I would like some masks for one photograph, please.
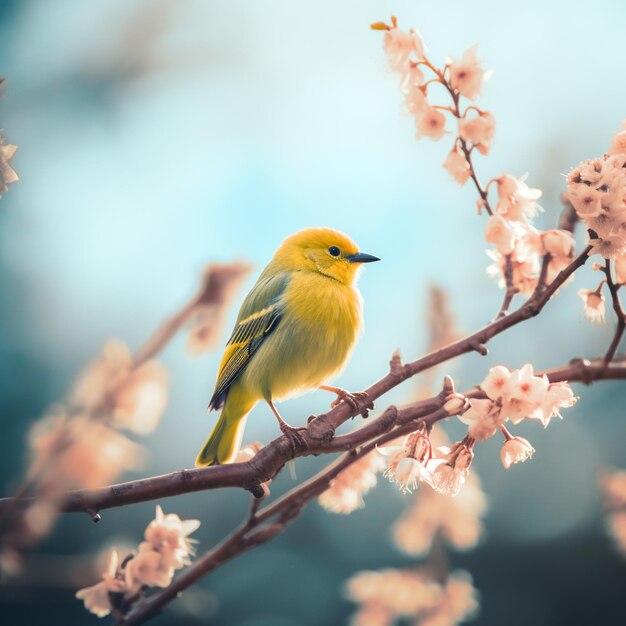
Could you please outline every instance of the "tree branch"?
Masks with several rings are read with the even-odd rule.
[[[296,457],[341,451],[362,443],[358,430],[348,435],[334,438],[336,429],[349,419],[364,411],[368,403],[377,399],[412,376],[463,354],[475,351],[487,355],[486,342],[511,327],[538,314],[558,288],[580,267],[586,262],[591,246],[588,247],[543,290],[537,290],[519,309],[496,320],[471,335],[405,365],[394,361],[390,372],[366,390],[367,399],[358,404],[356,409],[344,401],[329,412],[309,419],[308,429],[301,434],[305,445],[302,449],[294,449],[291,440],[283,435],[266,446],[248,463],[184,470],[166,475],[132,481],[104,488],[69,492],[61,501],[60,512],[97,512],[104,509],[190,492],[234,486],[248,489],[274,478],[286,462]],[[413,405],[424,415],[440,406],[433,398]],[[19,502],[12,498],[5,498],[0,501],[0,515],[9,505]],[[18,500],[25,503],[33,501],[25,498]],[[372,431],[377,432],[378,426],[372,426]]]
[[[285,530],[290,523],[299,515],[310,501],[325,491],[336,476],[352,464],[384,443],[415,430],[419,423],[423,421],[429,426],[447,417],[447,413],[440,408],[424,415],[424,407],[442,401],[441,395],[399,410],[391,406],[373,423],[343,437],[335,437],[334,444],[343,439],[349,451],[307,481],[258,511],[253,508],[245,523],[218,546],[202,555],[166,588],[137,603],[125,617],[118,622],[118,626],[135,626],[142,623],[159,612],[189,586],[227,562],[256,546],[266,543]],[[567,365],[545,372],[551,382],[578,381],[587,384],[598,380],[617,379],[626,379],[626,363],[612,363],[607,367],[602,358],[592,361],[577,359]],[[370,440],[357,449],[357,440]],[[481,395],[480,389],[468,395]]]
[[[405,424],[377,438],[358,450],[348,452],[310,479],[249,517],[247,521],[215,548],[207,552],[196,560],[166,588],[137,603],[125,617],[117,622],[118,626],[135,626],[142,623],[159,612],[168,604],[177,598],[181,592],[218,567],[252,548],[267,542],[284,531],[287,527],[302,511],[311,500],[323,493],[338,474],[380,445],[415,429],[415,411],[411,408],[403,410],[395,410],[398,422]],[[446,417],[447,413],[441,409],[421,418],[429,426]],[[277,518],[276,522],[269,522],[273,518]]]

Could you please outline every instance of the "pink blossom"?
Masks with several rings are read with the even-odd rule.
[[[541,233],[541,239],[546,252],[554,256],[570,256],[573,251],[574,245],[574,240],[572,234],[566,231],[553,229]]]
[[[145,531],[146,551],[154,550],[161,555],[163,565],[167,567],[181,568],[190,562],[189,556],[193,554],[192,543],[187,537],[200,527],[200,521],[195,519],[189,520],[181,520],[177,514],[164,514],[161,507],[157,504],[155,519],[150,522]]]
[[[110,598],[109,593],[124,593],[128,596],[131,595],[131,587],[128,576],[119,571],[119,559],[117,551],[113,549],[109,553],[105,570],[102,577],[102,581],[92,586],[78,590],[74,596],[78,599],[83,600],[85,608],[98,617],[103,617],[109,614],[111,610]]]
[[[614,470],[612,471],[604,471],[599,477],[598,482],[605,500],[606,506],[611,509],[626,508],[626,470]]]
[[[377,483],[377,474],[385,468],[385,460],[374,451],[364,456],[341,472],[332,480],[328,489],[319,496],[318,501],[323,508],[334,513],[347,514],[351,513],[355,510],[364,506],[363,495],[367,494]]]
[[[126,569],[128,575],[132,581],[141,585],[154,586],[163,588],[169,586],[173,578],[175,571],[174,567],[164,563],[162,555],[158,552],[149,548],[148,544],[144,543],[140,547],[139,553],[127,562]]]
[[[393,539],[397,547],[407,554],[414,556],[420,556],[428,551],[435,536],[442,536],[452,545],[459,549],[468,549],[476,545],[482,532],[481,519],[487,508],[486,498],[480,487],[480,482],[473,472],[468,475],[464,487],[456,497],[440,494],[428,487],[424,488],[402,516],[393,526]]]
[[[395,474],[395,480],[399,486],[400,490],[404,493],[411,493],[418,487],[419,483],[431,484],[432,478],[430,471],[424,462],[411,457],[407,457],[400,462]]]
[[[429,109],[429,104],[422,90],[418,87],[413,87],[406,90],[405,97],[405,103],[410,114],[416,117],[416,121],[421,119]]]
[[[441,597],[441,587],[424,573],[407,570],[387,569],[376,571],[365,571],[359,572],[350,578],[346,585],[346,594],[352,601],[365,605],[373,605],[386,608],[395,616],[409,617],[436,606],[439,602]]]
[[[429,467],[429,463],[432,453],[430,441],[423,431],[419,430],[407,436],[401,445],[382,446],[376,449],[382,454],[389,457],[388,466],[382,474],[392,482],[396,482],[402,492],[410,492],[417,488],[419,482],[431,483],[431,473]]]
[[[476,439],[483,439],[492,435],[499,426],[507,419],[516,424],[526,418],[537,419],[546,427],[552,417],[560,416],[559,409],[572,406],[577,400],[567,382],[550,383],[545,375],[541,376],[534,375],[532,364],[526,364],[521,369],[512,371],[502,366],[496,366],[490,369],[489,373],[480,386],[490,399],[486,400],[474,399],[470,400],[473,409],[460,416],[461,421],[471,425],[469,435]]]
[[[33,475],[40,475],[40,487],[53,493],[69,488],[96,488],[112,482],[123,470],[138,469],[143,459],[143,448],[103,422],[91,418],[85,415],[78,415],[71,417],[62,414],[49,416],[36,423],[29,436],[29,441],[33,457],[30,470]],[[44,466],[47,470],[42,473]]]
[[[444,587],[442,600],[436,609],[419,621],[419,626],[453,626],[471,618],[478,606],[477,593],[472,583],[471,575],[464,571],[454,571],[448,578]]]
[[[120,427],[126,428],[140,435],[147,435],[155,430],[166,407],[168,398],[167,387],[167,377],[165,369],[157,362],[148,362],[134,372],[115,392],[115,404],[113,412],[113,419],[115,424]]]
[[[540,268],[540,257],[536,254],[530,254],[532,246],[522,245],[522,239],[516,241],[516,247],[511,255],[512,275],[512,280],[513,286],[518,293],[528,295],[532,294],[537,284]],[[487,273],[490,277],[498,279],[498,284],[503,289],[506,285],[504,277],[505,267],[505,257],[497,250],[488,250],[487,255],[494,261],[487,269]]]
[[[626,240],[623,234],[619,233],[615,233],[601,238],[590,239],[590,244],[592,244],[592,249],[591,254],[599,254],[606,259],[616,256],[621,256],[626,250]]]
[[[460,61],[452,60],[450,64],[450,83],[453,89],[457,90],[461,95],[471,100],[476,99],[480,94],[485,77],[485,73],[477,57],[477,45],[466,51]]]
[[[434,141],[441,139],[446,132],[445,126],[446,120],[445,115],[439,110],[432,107],[429,107],[424,113],[416,118],[416,125],[417,131],[416,138],[418,139],[426,135]]]
[[[584,302],[584,313],[586,318],[593,323],[603,323],[605,320],[605,299],[601,292],[588,289],[580,289],[578,292],[578,297]]]
[[[625,220],[625,214],[623,210],[619,211],[601,208],[603,209],[596,215],[585,218],[586,226],[596,232],[600,239],[611,239],[611,237],[617,237],[619,241],[623,239],[624,233],[620,231]]]
[[[499,427],[503,424],[505,418],[502,414],[499,406],[491,400],[487,399],[469,399],[470,407],[466,412],[459,416],[460,421],[468,425],[468,435],[478,441],[484,441],[494,435]]]
[[[467,549],[475,545],[481,535],[481,519],[487,508],[486,498],[481,488],[479,479],[475,473],[467,474],[464,487],[456,497],[440,494],[427,485],[420,491],[419,496],[410,499],[409,507],[393,528],[393,536],[395,544],[405,553],[417,556],[427,552],[435,536],[442,536],[450,543],[460,549]],[[441,428],[435,425],[430,434],[432,443],[440,447],[433,451],[441,457],[430,462],[431,469],[439,463],[446,463],[446,457],[450,452],[446,435]]]
[[[418,60],[423,58],[424,54],[424,46],[421,37],[417,31],[413,29],[406,32],[394,27],[385,32],[383,43],[384,50],[387,55],[390,66],[393,70],[402,72],[406,71],[408,65],[409,57],[413,54]]]
[[[474,453],[468,446],[460,441],[449,448],[441,447],[437,449],[437,458],[431,461],[432,473],[432,487],[439,493],[446,495],[456,496],[459,492],[465,481],[469,473],[469,468],[473,459]]]
[[[576,185],[570,187],[567,197],[575,209],[578,215],[583,219],[595,216],[599,214],[601,210],[601,192],[587,185]]]
[[[420,91],[423,96],[423,92],[418,87],[424,83],[424,74],[421,70],[419,65],[416,63],[410,62],[406,72],[403,76],[400,85],[401,90],[407,92]]]
[[[485,392],[491,400],[497,400],[509,394],[512,386],[512,378],[510,370],[503,366],[498,365],[491,368],[487,376],[480,384],[480,386]]]
[[[588,185],[599,182],[602,175],[603,159],[601,158],[596,158],[581,163],[575,168],[568,173],[567,178],[568,186],[576,185],[582,183]]]
[[[517,234],[514,224],[500,215],[496,214],[489,217],[485,227],[485,238],[487,242],[494,244],[499,252],[504,255],[510,254],[514,250],[518,232]]]
[[[102,581],[94,585],[81,589],[75,593],[75,597],[80,600],[83,600],[85,609],[99,617],[104,617],[110,614],[111,610],[111,606],[109,594],[109,589],[106,582]]]
[[[503,466],[508,470],[512,464],[523,462],[531,458],[535,451],[529,442],[525,439],[521,437],[513,437],[506,440],[501,449],[501,459]]]
[[[126,428],[138,434],[148,434],[156,428],[167,403],[167,374],[165,368],[155,360],[150,360],[138,366],[134,365],[132,356],[127,346],[122,341],[110,340],[105,344],[102,356],[88,366],[73,391],[72,402],[80,408],[91,413],[98,412],[108,412],[116,426]]]
[[[176,571],[190,562],[189,557],[192,553],[191,542],[187,536],[200,526],[199,520],[181,520],[179,516],[174,514],[164,514],[160,506],[156,506],[156,517],[145,530],[145,541],[140,543],[138,552],[125,560],[122,571],[115,549],[110,554],[106,570],[101,583],[77,592],[76,597],[83,600],[87,609],[99,616],[107,615],[111,609],[108,592],[123,593],[126,598],[135,598],[144,586],[168,587]]]
[[[586,226],[597,234],[597,237],[591,240],[593,254],[600,254],[606,259],[621,255],[626,248],[626,154],[622,153],[620,146],[624,140],[625,130],[615,138],[615,150],[601,158],[592,159],[578,165],[567,177],[568,187],[566,196],[576,210],[578,217],[584,221]]]
[[[550,383],[545,394],[540,407],[528,417],[532,419],[538,419],[542,423],[544,427],[547,427],[551,419],[555,417],[562,418],[559,408],[568,408],[574,405],[578,399],[567,382]]]
[[[567,268],[571,262],[571,256],[551,256],[546,275],[546,283],[551,284],[556,279],[560,272]],[[563,284],[564,286],[572,282],[575,276],[571,275]]]
[[[548,388],[549,383],[546,376],[539,377],[533,376],[533,369],[531,364],[526,364],[520,369],[512,372],[511,390],[509,394],[505,397],[502,412],[511,422],[515,424],[527,417],[541,404]]]
[[[443,166],[458,184],[463,185],[469,178],[471,173],[469,164],[464,155],[460,153],[456,145],[449,154],[444,163]]]
[[[481,154],[485,155],[489,152],[495,131],[495,119],[491,113],[485,111],[481,111],[478,117],[463,117],[458,120],[459,136],[464,140],[469,142],[475,146]]]
[[[527,219],[532,219],[541,208],[537,202],[543,193],[538,189],[530,188],[524,181],[525,177],[519,178],[514,177],[508,174],[504,174],[496,179],[499,198],[495,211],[511,220],[520,221]]]

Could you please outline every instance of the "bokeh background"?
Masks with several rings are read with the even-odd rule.
[[[581,160],[602,154],[626,114],[622,58],[614,43],[622,39],[626,7],[614,2],[528,1],[524,5],[498,2],[265,2],[8,0],[0,2],[0,74],[9,78],[0,105],[0,123],[10,143],[20,146],[13,163],[21,178],[0,201],[0,467],[4,494],[26,468],[24,441],[30,424],[67,393],[76,375],[110,337],[120,337],[134,347],[195,291],[205,262],[243,258],[261,269],[284,236],[309,225],[328,225],[349,232],[364,249],[384,259],[364,272],[360,285],[366,304],[366,332],[339,384],[357,390],[384,374],[391,351],[399,347],[407,358],[417,356],[427,343],[424,302],[429,285],[438,284],[449,293],[459,327],[469,332],[488,321],[499,305],[501,293],[487,277],[481,219],[476,218],[474,189],[455,186],[441,166],[450,142],[417,141],[381,49],[381,34],[369,31],[369,23],[397,14],[402,25],[420,27],[434,59],[457,55],[475,43],[492,75],[480,103],[497,116],[497,134],[492,154],[476,163],[482,177],[529,172],[529,184],[544,191],[541,227],[555,225],[564,173]],[[581,402],[545,431],[538,426],[519,429],[538,449],[533,461],[506,471],[500,466],[497,441],[481,445],[475,463],[491,502],[484,539],[475,551],[451,555],[452,564],[469,569],[483,598],[476,625],[623,625],[623,594],[626,570],[605,534],[595,476],[603,466],[626,466],[623,383],[580,388]],[[344,624],[352,607],[342,596],[342,581],[359,569],[410,565],[392,546],[388,528],[408,501],[390,485],[382,484],[367,497],[367,507],[347,517],[330,515],[314,504],[282,537],[224,567],[153,622],[158,625],[208,623],[242,626]],[[112,544],[135,546],[154,509],[152,503],[107,511],[97,527],[85,516],[66,516],[32,557],[37,577],[0,591],[2,623],[91,624],[98,619],[85,612],[62,574],[87,570],[90,557]],[[600,354],[611,335],[611,326],[591,327],[583,318],[577,288],[597,286],[597,276],[584,269],[541,316],[492,341],[488,357],[466,356],[448,368],[463,389],[479,381],[492,364],[556,366],[575,356]],[[190,359],[180,336],[162,356],[171,376],[171,400],[160,428],[144,441],[151,456],[140,476],[190,467],[215,418],[205,414],[220,354]],[[247,505],[247,493],[231,491],[196,494],[162,502],[166,510],[201,519],[200,550],[211,546],[239,521]],[[283,405],[283,415],[293,423],[327,407],[328,395],[316,392]],[[245,440],[269,441],[278,431],[269,411],[260,406],[250,419]],[[416,387],[409,384],[389,395],[388,402],[409,400]],[[310,475],[321,460],[298,461],[297,476]],[[294,480],[287,471],[274,483],[274,492],[288,488]],[[458,436],[463,428],[451,422],[447,431]]]

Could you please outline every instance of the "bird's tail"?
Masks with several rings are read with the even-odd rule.
[[[195,462],[195,466],[205,466],[229,463],[233,461],[239,451],[247,416],[256,402],[248,402],[244,403],[231,401],[230,396],[226,401],[216,425],[199,454]]]

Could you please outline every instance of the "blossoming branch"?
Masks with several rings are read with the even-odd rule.
[[[315,497],[326,509],[346,514],[364,505],[364,496],[375,486],[380,472],[404,491],[429,493],[393,526],[395,542],[408,553],[419,554],[434,547],[441,536],[456,547],[472,546],[480,533],[480,518],[486,505],[471,466],[479,443],[501,432],[504,438],[500,457],[505,468],[530,458],[535,450],[528,441],[509,432],[508,425],[531,419],[546,426],[576,399],[569,383],[626,378],[626,364],[616,356],[626,323],[618,292],[624,279],[624,167],[626,159],[624,133],[618,134],[607,156],[580,167],[568,177],[568,199],[590,232],[590,243],[575,257],[572,233],[568,228],[540,231],[533,226],[541,191],[530,188],[522,178],[503,173],[482,185],[475,170],[474,155],[488,155],[495,136],[495,116],[476,105],[486,77],[475,48],[439,67],[428,58],[420,34],[414,30],[402,31],[393,17],[390,24],[376,23],[373,28],[384,32],[384,48],[416,127],[417,138],[443,139],[451,120],[455,138],[444,166],[460,185],[471,179],[478,193],[477,210],[486,212],[485,240],[493,246],[491,272],[505,289],[504,301],[493,322],[464,338],[451,337],[419,359],[404,364],[395,352],[388,374],[365,390],[366,398],[352,403],[342,402],[327,412],[310,418],[298,441],[283,435],[264,447],[257,444],[244,448],[236,464],[177,472],[109,487],[64,491],[71,487],[87,487],[78,471],[86,453],[77,453],[59,469],[64,487],[54,492],[53,511],[86,511],[96,519],[102,509],[217,487],[241,487],[254,493],[247,518],[219,544],[189,564],[191,552],[187,537],[199,523],[158,512],[137,552],[121,562],[113,552],[101,582],[78,592],[88,608],[101,615],[111,611],[119,625],[139,624],[154,615],[195,582],[232,559],[280,534]],[[196,322],[189,349],[211,345],[223,314],[225,297],[240,272],[209,274],[199,295],[169,321],[133,356],[120,344],[110,344],[76,389],[70,415],[63,414],[34,439],[37,480],[72,449],[93,451],[98,442],[81,439],[80,416],[123,437],[114,427],[145,433],[155,426],[165,405],[164,372],[151,361],[183,323]],[[486,355],[489,340],[537,315],[593,253],[605,258],[595,269],[605,274],[596,290],[580,292],[589,318],[604,319],[605,288],[609,293],[617,321],[616,331],[603,357],[581,360],[538,374],[529,363],[519,369],[494,364],[480,384],[460,393],[447,375],[440,392],[400,408],[393,406],[347,434],[337,434],[337,429],[401,383],[470,351]],[[458,623],[476,608],[475,590],[467,574],[431,571],[394,570],[357,574],[347,586],[347,595],[360,605],[354,623],[390,623],[397,618],[419,619],[421,623]],[[270,481],[295,457],[339,452],[345,454],[277,499],[266,503]],[[0,513],[15,523],[47,500],[36,488],[32,498],[12,498],[0,502]],[[451,444],[433,429],[438,422],[456,415],[468,427],[466,436]],[[516,294],[527,296],[519,308],[509,312]],[[122,445],[113,444],[114,458],[124,458]],[[569,213],[562,223],[572,229],[575,221]],[[445,100],[436,100],[436,86],[442,87]],[[468,520],[460,529],[458,519]],[[101,473],[94,484],[106,479]]]
[[[67,491],[71,489],[93,489],[112,482],[124,471],[139,468],[146,454],[144,449],[120,431],[126,431],[141,436],[154,432],[166,408],[168,396],[167,372],[155,357],[182,327],[189,325],[188,348],[193,355],[213,348],[224,318],[227,306],[250,266],[240,263],[209,265],[204,271],[199,292],[175,315],[163,324],[134,355],[122,341],[112,340],[106,343],[101,356],[88,365],[78,379],[66,402],[52,407],[48,414],[34,424],[29,435],[30,465],[22,484],[17,490],[18,495],[31,495],[34,499],[26,509],[9,504],[0,511],[0,570],[10,573],[20,568],[20,551],[49,533],[59,512],[63,509]],[[89,508],[89,513],[95,521],[101,519],[97,510]]]

